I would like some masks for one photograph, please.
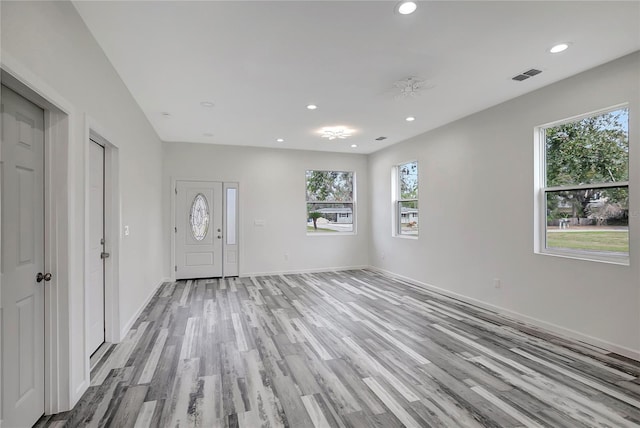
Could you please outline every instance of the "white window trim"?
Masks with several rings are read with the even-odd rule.
[[[419,163],[417,159],[410,160],[396,164],[392,169],[392,178],[391,182],[392,186],[392,226],[392,237],[403,239],[418,240],[420,233],[419,229],[417,235],[401,234],[401,223],[400,202],[408,202],[415,201],[418,203],[418,207],[420,206],[419,197],[415,199],[400,199],[401,192],[400,189],[400,179],[399,181],[400,166],[414,162],[418,165]],[[418,196],[419,194],[419,188],[420,182],[418,177]],[[420,214],[418,212],[418,218],[420,218]],[[419,176],[419,165],[418,167],[418,174]]]
[[[357,177],[355,171],[343,170],[305,169],[305,212],[307,212],[307,205],[311,203],[326,204],[352,204],[352,231],[318,232],[312,232],[306,231],[306,236],[340,236],[357,235],[357,208],[356,203],[357,195],[356,191],[357,187],[356,181]],[[315,201],[311,202],[306,199],[306,171],[338,172],[351,173],[353,178],[352,200],[348,201],[335,202],[331,201]]]
[[[628,102],[617,105],[541,125],[534,129],[534,207],[534,253],[542,255],[567,258],[578,260],[591,261],[628,266],[630,262],[630,254],[623,255],[604,252],[572,249],[546,248],[547,229],[546,192],[562,190],[574,190],[594,188],[627,187],[631,193],[630,181],[618,182],[594,183],[570,186],[552,186],[546,187],[546,129],[552,127],[576,121],[593,116],[610,112],[629,107]],[[629,236],[631,236],[631,224],[629,224]]]

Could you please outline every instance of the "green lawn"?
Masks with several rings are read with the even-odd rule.
[[[629,251],[629,238],[628,233],[622,232],[600,231],[582,231],[578,232],[547,232],[547,248],[563,248],[610,252],[621,252],[625,253]]]
[[[318,227],[316,230],[313,226],[307,226],[307,231],[310,232],[338,232],[335,230]]]

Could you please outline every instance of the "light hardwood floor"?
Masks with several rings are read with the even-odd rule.
[[[597,348],[559,338],[492,313],[428,291],[423,288],[367,270],[345,272],[188,281],[163,284],[123,342],[111,348],[106,357],[93,369],[91,387],[71,412],[43,418],[37,426],[98,427],[359,427],[628,427],[640,427],[640,363],[610,355]]]

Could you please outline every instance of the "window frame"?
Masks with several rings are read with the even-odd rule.
[[[351,170],[314,169],[305,169],[305,176],[304,180],[305,184],[305,212],[309,214],[308,205],[311,204],[318,204],[351,205],[352,227],[352,231],[314,232],[306,231],[306,236],[332,236],[357,235],[357,225],[356,194],[357,186],[356,182],[357,176],[355,171]],[[322,172],[345,173],[351,174],[352,178],[351,200],[343,201],[309,201],[307,198],[307,172]],[[336,213],[336,218],[338,218],[340,213]],[[307,223],[305,227],[309,224]]]
[[[396,164],[392,169],[392,187],[393,185],[392,209],[393,213],[392,218],[392,236],[395,237],[405,239],[419,239],[419,226],[416,234],[402,233],[402,213],[401,211],[403,203],[414,202],[417,208],[419,205],[419,188],[420,184],[419,175],[419,161],[416,159]],[[416,174],[417,186],[416,190],[417,198],[401,198],[402,194],[401,183],[401,173],[402,167],[411,163],[416,163]],[[420,219],[419,209],[418,207],[418,219]],[[421,221],[418,220],[418,226]]]
[[[626,254],[618,254],[609,252],[547,247],[547,194],[560,191],[566,191],[590,189],[625,188],[630,192],[630,169],[627,181],[607,182],[595,182],[583,184],[547,186],[547,168],[546,161],[547,157],[546,136],[547,129],[569,123],[576,122],[591,117],[605,114],[626,108],[629,112],[628,121],[630,126],[631,117],[629,103],[620,104],[537,126],[534,130],[534,172],[535,196],[534,201],[536,208],[534,214],[534,253],[551,256],[623,265],[629,265],[631,247]],[[627,232],[631,238],[631,224],[629,224]],[[628,139],[632,138],[629,132]],[[631,160],[630,153],[627,154]]]

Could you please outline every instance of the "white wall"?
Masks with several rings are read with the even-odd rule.
[[[640,160],[640,96],[640,54],[636,53],[455,122],[370,156],[369,163],[371,216],[370,259],[374,266],[514,313],[549,328],[640,358]],[[534,151],[533,134],[536,126],[615,105],[630,102],[631,205],[630,210],[630,267],[534,254]],[[413,159],[419,160],[420,202],[420,236],[418,241],[391,237],[390,171],[394,164]],[[493,278],[501,278],[502,289],[493,288]]]
[[[186,179],[239,182],[239,263],[240,275],[263,273],[288,272],[364,266],[368,265],[368,241],[367,158],[363,155],[211,145],[205,144],[165,143],[163,175],[164,253],[165,275],[170,275],[169,268],[173,265],[170,258],[172,225],[170,220],[172,179]],[[357,235],[344,235],[306,236],[305,171],[310,169],[356,171]],[[265,226],[256,226],[253,220],[265,220]],[[285,252],[290,256],[285,261]]]
[[[71,374],[69,399],[72,405],[86,388],[87,375],[84,336],[85,317],[84,304],[84,268],[85,150],[87,130],[86,118],[90,117],[119,149],[120,158],[121,210],[121,224],[130,226],[131,235],[122,239],[120,246],[120,329],[125,328],[147,297],[161,282],[163,267],[161,220],[161,186],[162,145],[146,118],[109,62],[70,2],[8,2],[2,1],[2,61],[15,70],[21,70],[40,86],[63,97],[72,111],[70,118],[72,125],[69,152],[69,222],[71,227],[68,233],[70,248],[69,302],[70,308],[68,334]]]

